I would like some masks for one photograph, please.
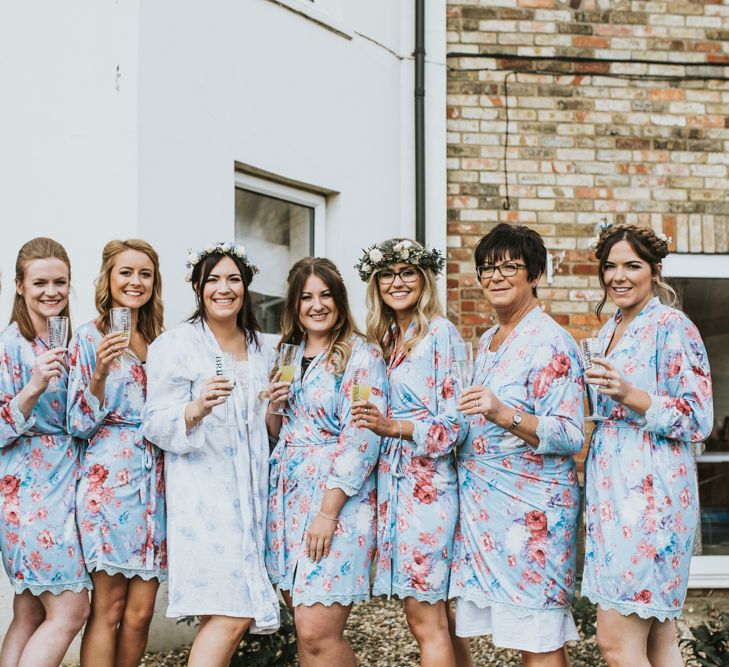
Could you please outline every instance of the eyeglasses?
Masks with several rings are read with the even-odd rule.
[[[377,273],[378,282],[383,285],[392,284],[397,276],[405,283],[412,283],[416,281],[418,277],[418,271],[413,268],[405,268],[399,271],[384,270]]]
[[[513,262],[504,262],[500,264],[485,264],[480,266],[476,269],[479,280],[486,278],[492,278],[497,269],[503,278],[515,276],[520,269],[527,269],[528,267],[524,264]]]

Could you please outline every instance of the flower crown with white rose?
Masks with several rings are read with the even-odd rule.
[[[669,253],[669,248],[672,242],[672,238],[664,233],[657,233],[650,227],[631,224],[622,224],[614,225],[607,220],[607,218],[602,218],[601,222],[596,225],[596,234],[591,241],[588,247],[595,252],[596,257],[599,257],[602,248],[607,239],[624,230],[638,235],[649,246],[659,259],[666,257]]]
[[[395,238],[373,245],[363,251],[363,255],[354,266],[363,281],[367,282],[374,273],[388,266],[401,262],[405,262],[420,268],[429,268],[436,276],[441,273],[445,265],[445,259],[442,253],[436,249],[427,249],[417,242],[406,239],[399,239]]]
[[[185,279],[187,282],[191,282],[194,267],[207,256],[214,254],[228,255],[237,257],[241,262],[251,270],[254,275],[260,272],[259,267],[251,262],[247,256],[245,246],[229,242],[208,243],[202,249],[195,251],[189,248],[189,252],[186,265],[187,269]]]

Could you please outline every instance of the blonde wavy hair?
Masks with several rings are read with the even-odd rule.
[[[385,303],[381,295],[377,277],[378,271],[370,277],[367,288],[366,301],[368,312],[366,319],[368,340],[379,347],[385,359],[389,359],[396,344],[398,330],[394,310]],[[415,324],[415,333],[405,345],[405,353],[409,354],[428,333],[430,321],[437,316],[444,316],[437,289],[435,273],[429,268],[414,267],[420,272],[422,279],[422,292],[414,308],[413,317]]]
[[[337,267],[327,258],[309,257],[297,261],[290,269],[287,280],[287,294],[282,315],[282,336],[277,349],[283,344],[299,345],[307,333],[300,323],[299,313],[302,293],[309,276],[316,275],[324,282],[331,294],[338,313],[337,319],[331,331],[326,356],[326,360],[337,376],[344,372],[352,352],[350,342],[353,335],[365,337],[357,327],[350,310],[346,288]],[[271,374],[272,377],[278,369],[274,368]]]
[[[45,237],[37,237],[25,243],[20,249],[16,260],[15,275],[16,285],[23,282],[25,278],[25,270],[30,262],[41,259],[59,259],[68,267],[69,283],[71,278],[71,269],[70,260],[65,249],[58,241]],[[35,339],[36,333],[31,320],[24,297],[16,292],[9,322],[16,323],[21,334],[25,338],[30,341]],[[58,315],[69,317],[69,337],[71,334],[70,307],[68,303]]]
[[[102,264],[97,278],[95,282],[95,303],[99,316],[96,321],[97,329],[103,334],[109,333],[110,325],[110,310],[112,306],[112,299],[110,285],[110,278],[117,256],[128,249],[143,253],[151,260],[154,270],[154,276],[152,294],[150,298],[139,310],[137,327],[148,345],[153,342],[163,331],[163,318],[164,308],[162,298],[162,281],[159,266],[159,258],[157,253],[148,242],[138,239],[112,240],[105,245],[102,251]]]
[[[661,302],[672,307],[680,307],[678,295],[673,288],[663,280],[661,262],[669,253],[668,241],[666,237],[660,236],[650,227],[631,224],[624,224],[615,226],[608,226],[602,229],[598,235],[595,247],[595,256],[599,263],[599,270],[598,274],[603,293],[603,297],[594,310],[599,318],[608,298],[604,279],[605,265],[608,260],[610,252],[614,245],[623,240],[629,244],[637,256],[649,264],[652,276],[652,292],[654,296],[658,296]]]

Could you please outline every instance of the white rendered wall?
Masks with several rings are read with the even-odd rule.
[[[168,327],[188,314],[193,300],[183,276],[186,250],[209,239],[232,238],[234,225],[234,161],[341,193],[327,201],[325,249],[344,274],[359,321],[364,322],[364,288],[351,267],[363,246],[397,234],[414,235],[413,69],[414,19],[413,0],[317,0],[316,5],[346,37],[269,0],[158,0],[142,3],[138,0],[29,0],[25,2],[0,2],[0,77],[3,101],[0,105],[0,270],[2,274],[0,322],[3,326],[10,314],[15,259],[19,245],[37,235],[51,236],[65,245],[73,262],[73,318],[78,324],[94,316],[93,285],[103,244],[111,238],[142,237],[152,242],[161,255]],[[446,203],[445,138],[445,0],[428,0],[426,51],[427,230],[429,243],[444,248]],[[190,633],[163,618],[167,591],[162,587],[149,647],[155,649],[175,645]],[[10,620],[11,591],[4,575],[0,572],[0,633]],[[281,0],[291,6],[311,6],[308,0]]]

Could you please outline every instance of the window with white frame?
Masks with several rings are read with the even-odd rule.
[[[671,255],[665,261],[664,274],[679,295],[683,311],[698,327],[707,349],[713,379],[715,426],[710,436],[696,453],[700,506],[701,528],[692,563],[689,585],[693,587],[729,587],[729,257],[718,255]]]
[[[321,196],[243,174],[236,174],[235,203],[235,242],[245,244],[250,259],[262,269],[251,284],[251,294],[257,318],[265,332],[275,333],[280,331],[280,321],[286,290],[286,280],[289,269],[297,260],[315,254],[321,246],[325,211],[325,199]]]

